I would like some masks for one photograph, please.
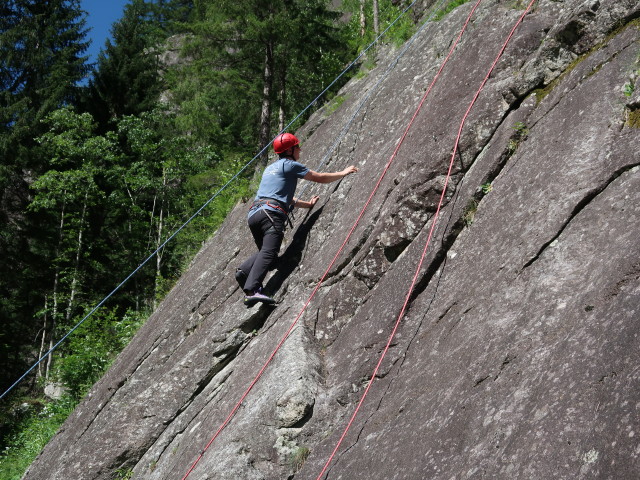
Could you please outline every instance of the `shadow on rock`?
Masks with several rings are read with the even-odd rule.
[[[324,207],[321,207],[302,222],[295,232],[291,241],[283,254],[279,256],[275,272],[266,285],[265,290],[269,292],[275,292],[279,290],[285,281],[296,268],[299,264],[310,232],[320,216]]]

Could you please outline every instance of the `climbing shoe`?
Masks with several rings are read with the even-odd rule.
[[[238,268],[235,273],[235,278],[239,285],[241,289],[243,289],[247,279],[247,274],[242,270]]]
[[[244,299],[244,303],[248,308],[253,306],[258,303],[263,303],[268,305],[272,305],[276,303],[274,299],[262,293],[262,288],[250,295],[246,295]]]

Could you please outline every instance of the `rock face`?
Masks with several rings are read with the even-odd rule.
[[[640,147],[639,136],[640,4],[635,0],[540,0],[520,26],[467,119],[440,215],[411,302],[358,416],[323,479],[426,479],[498,478],[507,479],[633,479],[640,470],[640,326]],[[337,170],[356,163],[361,171],[334,185],[310,185],[302,196],[321,195],[316,209],[299,213],[266,288],[281,302],[275,308],[245,308],[233,276],[235,267],[255,249],[247,235],[246,205],[238,205],[163,303],[30,468],[25,479],[182,479],[232,410],[300,312],[355,221],[417,105],[474,4],[470,2],[422,30],[403,56],[387,71],[398,50],[380,56],[376,70],[351,81],[340,94],[344,101],[332,115],[319,110],[299,133],[304,141],[303,160],[313,169]],[[526,2],[483,0],[352,236],[289,336],[224,430],[210,445],[189,477],[195,479],[317,479],[360,399],[396,321],[424,247],[445,178],[460,120]],[[340,136],[337,149],[320,160]]]

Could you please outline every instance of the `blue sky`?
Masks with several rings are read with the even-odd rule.
[[[87,12],[87,29],[90,29],[87,35],[91,40],[91,44],[86,53],[89,57],[89,62],[92,63],[96,62],[99,51],[104,48],[105,41],[110,35],[110,31],[112,24],[122,16],[124,5],[128,3],[128,0],[81,0],[81,8]]]

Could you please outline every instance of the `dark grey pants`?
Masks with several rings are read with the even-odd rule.
[[[280,213],[271,211],[267,213],[262,209],[248,218],[248,224],[259,252],[257,252],[242,263],[239,268],[247,275],[247,280],[244,286],[244,291],[250,294],[263,286],[262,283],[268,272],[275,264],[282,242],[284,236],[285,224],[285,215]]]

